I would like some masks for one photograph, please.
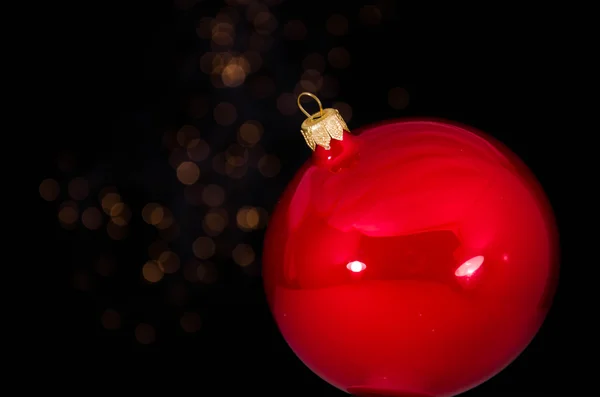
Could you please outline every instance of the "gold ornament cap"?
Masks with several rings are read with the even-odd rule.
[[[298,96],[297,101],[298,107],[308,118],[301,124],[301,132],[308,146],[314,151],[318,145],[328,150],[330,149],[330,139],[343,140],[343,131],[349,131],[347,125],[337,109],[329,108],[323,109],[321,102],[314,94],[307,92],[303,92]],[[319,112],[310,115],[302,106],[300,101],[303,96],[308,96],[314,99],[319,104]]]

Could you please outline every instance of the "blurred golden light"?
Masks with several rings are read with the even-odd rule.
[[[277,27],[278,23],[276,19],[273,14],[265,10],[257,13],[253,21],[256,32],[262,35],[268,35],[272,33]]]
[[[195,161],[200,161],[205,160],[208,156],[210,151],[210,147],[204,140],[200,139],[194,139],[190,141],[187,147],[187,155],[190,160]]]
[[[202,198],[205,204],[212,207],[217,207],[223,204],[225,197],[225,193],[224,189],[220,186],[214,184],[210,184],[204,188],[202,194]]]
[[[253,249],[250,245],[246,244],[239,244],[232,250],[232,257],[237,264],[241,266],[247,266],[254,262],[255,258],[255,254]]]
[[[223,70],[221,75],[222,79],[224,85],[228,87],[236,87],[242,84],[245,80],[246,76],[246,72],[240,64],[236,63],[229,63]]]
[[[293,20],[286,23],[284,27],[284,35],[287,39],[292,40],[297,40],[297,41],[305,39],[307,34],[307,30],[305,25],[302,21],[298,20]]]
[[[112,239],[115,240],[122,240],[126,238],[127,236],[128,230],[127,228],[116,223],[115,223],[113,219],[111,219],[107,224],[106,228],[108,236]]]
[[[261,174],[266,177],[274,177],[279,173],[281,165],[279,160],[276,156],[272,155],[265,155],[259,160],[258,167]]]
[[[206,74],[210,74],[213,73],[213,69],[214,69],[213,63],[216,59],[216,54],[212,52],[206,52],[201,56],[200,61],[200,70]]]
[[[156,203],[148,203],[143,207],[142,212],[142,217],[145,222],[149,224],[154,225],[158,224],[162,218],[164,214],[162,210],[162,206]]]
[[[335,68],[339,68],[340,69],[348,67],[350,63],[350,55],[346,49],[342,47],[335,47],[329,51],[328,56],[328,60],[331,65]]]
[[[261,123],[253,120],[249,120],[244,123],[240,127],[238,131],[238,140],[240,144],[249,147],[251,147],[258,143],[263,133],[263,129]]]
[[[152,242],[148,249],[148,253],[150,258],[156,260],[159,258],[162,253],[169,250],[169,247],[167,242],[163,240],[159,240]]]
[[[227,163],[225,167],[226,175],[231,178],[234,179],[239,179],[243,178],[246,174],[248,170],[248,166],[247,165],[237,166],[232,166],[231,164]]]
[[[142,269],[142,274],[145,280],[151,283],[155,283],[159,281],[163,278],[164,274],[159,266],[157,261],[152,260],[145,263]]]
[[[388,103],[392,108],[400,110],[404,109],[408,106],[409,102],[409,94],[405,89],[400,87],[390,89],[388,93]]]
[[[378,24],[381,20],[382,16],[381,12],[377,6],[371,5],[363,6],[359,12],[359,17],[360,21],[364,24],[371,25]]]
[[[80,178],[75,178],[71,180],[68,186],[68,192],[71,198],[75,200],[83,200],[88,196],[89,192],[89,185],[88,181],[84,179],[79,177]]]
[[[283,93],[278,97],[277,102],[277,107],[280,112],[284,115],[292,115],[296,113],[298,109],[297,107],[296,100],[297,97],[291,93]]]
[[[222,102],[215,107],[214,112],[214,118],[217,123],[221,125],[226,126],[230,125],[234,123],[237,117],[237,112],[235,107],[231,104],[226,102]]]
[[[196,313],[187,312],[181,317],[180,324],[184,331],[191,333],[196,332],[200,329],[201,325],[201,320],[200,316]]]
[[[212,32],[212,41],[216,44],[220,46],[229,46],[233,45],[235,36],[235,29],[234,25],[227,21],[223,21],[219,22],[213,23]]]
[[[175,273],[179,269],[180,265],[180,260],[177,254],[171,251],[163,251],[159,256],[157,262],[159,267],[161,271],[167,274]]]
[[[250,88],[253,96],[259,99],[263,99],[275,94],[276,90],[276,86],[272,79],[266,76],[258,76],[250,82]]]
[[[203,220],[203,228],[206,234],[210,236],[215,236],[219,234],[224,230],[227,225],[228,221],[227,213],[224,209],[220,208],[221,209],[211,209],[205,216]]]
[[[268,7],[260,2],[252,1],[250,1],[247,8],[246,9],[246,19],[250,22],[252,22],[260,12],[268,12]]]
[[[312,69],[308,69],[302,74],[301,79],[299,84],[301,91],[296,93],[298,95],[304,91],[312,92],[316,92],[321,89],[323,83],[323,79],[320,73],[316,70]]]
[[[250,231],[258,228],[260,220],[260,216],[259,212],[256,208],[252,207],[243,207],[238,210],[236,218],[237,222],[239,228],[245,231]]]
[[[120,328],[121,324],[121,320],[120,316],[116,311],[111,309],[106,309],[103,313],[101,317],[101,322],[104,328],[108,330],[115,330]]]
[[[142,344],[150,344],[154,342],[156,335],[154,327],[148,324],[142,323],[136,327],[135,332],[135,336],[137,341]]]
[[[39,191],[40,195],[44,200],[48,201],[52,201],[56,200],[60,192],[59,184],[53,179],[49,178],[42,181],[39,187]]]
[[[185,161],[178,166],[177,171],[177,177],[181,183],[187,185],[191,185],[197,182],[198,178],[199,180],[200,172],[199,167],[193,162],[189,161]]]
[[[174,219],[172,214],[170,210],[165,207],[161,207],[161,209],[156,209],[156,214],[155,212],[151,217],[153,221],[160,216],[159,222],[155,224],[157,229],[164,230],[170,227],[174,224]]]
[[[197,268],[197,276],[198,280],[202,282],[207,284],[214,283],[217,279],[217,270],[213,263],[205,262],[200,264]]]
[[[351,106],[346,103],[342,102],[335,102],[332,107],[338,110],[340,114],[346,122],[347,123],[351,120],[352,116],[352,110]]]
[[[104,211],[107,215],[110,215],[110,212],[113,206],[118,203],[121,202],[121,197],[118,193],[110,192],[104,195],[101,199],[101,205]]]
[[[323,56],[317,53],[312,53],[304,58],[302,65],[303,69],[306,70],[311,69],[315,70],[320,73],[324,72],[326,64]]]
[[[179,130],[176,135],[177,143],[183,148],[187,148],[189,143],[193,140],[200,138],[200,134],[199,130],[195,127],[191,125],[183,125]]]
[[[131,212],[129,208],[123,203],[116,203],[110,210],[111,220],[118,225],[122,226],[126,226],[129,222],[131,217]]]
[[[343,16],[338,14],[333,14],[327,21],[326,26],[329,33],[335,36],[342,36],[346,34],[348,30],[348,22],[347,18]]]
[[[228,164],[234,167],[241,167],[247,162],[248,158],[248,149],[238,144],[231,144],[225,153],[225,157]]]
[[[81,218],[83,225],[87,228],[91,230],[95,230],[99,229],[102,225],[102,214],[99,209],[93,207],[89,207],[83,211]]]
[[[79,216],[79,212],[76,203],[68,201],[62,204],[58,214],[59,221],[64,225],[67,226],[75,224],[77,221]]]
[[[210,237],[200,236],[193,242],[192,249],[195,256],[200,259],[207,259],[214,255],[216,248],[214,241]]]

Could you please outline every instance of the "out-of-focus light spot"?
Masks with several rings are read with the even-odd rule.
[[[114,261],[107,258],[101,258],[96,261],[95,267],[96,271],[100,276],[107,277],[111,275],[115,267]]]
[[[214,118],[217,123],[221,125],[226,126],[230,125],[234,123],[237,117],[237,112],[235,107],[231,104],[226,102],[222,102],[215,107],[214,112]]]
[[[400,110],[404,109],[408,106],[409,102],[409,94],[405,89],[400,87],[390,89],[388,93],[388,103],[392,108]]]
[[[358,261],[352,261],[347,264],[346,268],[354,273],[358,273],[361,272],[366,269],[366,265],[362,262]]]
[[[112,218],[107,224],[106,229],[108,235],[111,239],[116,240],[122,240],[126,238],[128,234],[128,230],[126,226],[122,226],[116,223],[115,223]]]
[[[198,178],[199,180],[200,172],[199,167],[193,162],[187,161],[180,164],[177,169],[177,177],[181,183],[187,185],[191,185],[197,182]]]
[[[202,96],[197,96],[190,100],[188,109],[188,113],[190,117],[198,119],[206,115],[208,111],[208,102],[206,98]]]
[[[379,8],[373,5],[367,5],[362,7],[359,13],[359,17],[360,21],[364,24],[370,25],[374,25],[380,23],[382,16],[381,12]]]
[[[304,58],[303,63],[302,61],[302,66],[305,71],[310,69],[318,71],[319,73],[323,73],[325,69],[326,64],[325,60],[323,56],[317,53],[312,53]]]
[[[204,188],[202,185],[196,184],[194,185],[186,186],[184,190],[184,197],[187,203],[191,205],[197,206],[203,204],[202,195]]]
[[[104,211],[107,215],[110,215],[110,212],[113,206],[118,203],[121,202],[121,196],[117,193],[113,192],[109,192],[101,196],[101,205]]]
[[[219,46],[229,47],[229,46],[233,45],[235,37],[235,26],[229,21],[225,21],[213,21],[212,26],[211,34],[213,43]]]
[[[276,86],[272,79],[266,76],[258,76],[252,80],[249,84],[251,91],[253,96],[259,99],[263,99],[271,96],[275,94],[276,90]]]
[[[299,20],[293,20],[288,22],[284,26],[284,35],[287,39],[291,40],[295,40],[297,41],[306,39],[307,31],[305,24]]]
[[[169,247],[167,242],[163,240],[158,240],[156,241],[155,241],[150,245],[148,249],[148,253],[150,258],[156,260],[159,258],[162,253],[169,250]]]
[[[258,228],[261,221],[260,216],[259,209],[252,207],[243,207],[238,210],[236,218],[237,224],[240,229],[245,231],[249,231],[254,230]]]
[[[210,184],[205,187],[202,193],[202,199],[206,205],[213,207],[217,207],[223,204],[225,197],[225,193],[224,189],[220,186],[214,184]]]
[[[162,230],[168,229],[169,228],[174,224],[174,220],[173,216],[171,212],[168,208],[162,206],[161,210],[157,210],[157,212],[153,217],[153,218],[162,215],[159,222],[155,225],[157,229]]]
[[[249,147],[251,147],[258,143],[261,138],[263,132],[263,128],[260,122],[256,121],[250,120],[241,125],[238,131],[238,140],[240,144]]]
[[[208,284],[214,283],[217,279],[218,273],[215,265],[209,262],[202,262],[197,268],[197,277],[200,282]]]
[[[101,317],[101,322],[104,328],[108,330],[115,330],[120,328],[121,324],[121,320],[120,316],[117,311],[110,309],[106,309],[103,313]]]
[[[232,250],[232,257],[235,262],[239,265],[244,267],[249,265],[253,263],[255,259],[255,254],[253,249],[250,245],[246,244],[239,244]]]
[[[200,61],[200,70],[206,74],[210,74],[213,73],[214,68],[213,63],[214,60],[218,60],[216,58],[216,54],[212,52],[206,52],[201,56]]]
[[[200,259],[207,259],[213,256],[215,252],[216,248],[214,241],[208,237],[203,236],[199,237],[193,242],[192,249],[195,256]]]
[[[236,87],[240,85],[245,81],[246,75],[246,71],[239,64],[235,63],[229,63],[223,70],[221,75],[223,84],[228,87]]]
[[[284,115],[292,115],[296,113],[298,109],[296,102],[296,97],[291,93],[283,93],[278,97],[277,102],[277,107],[280,112]]]
[[[279,172],[281,167],[279,159],[273,155],[265,155],[260,159],[258,164],[258,168],[261,174],[266,177],[272,177],[276,176]]]
[[[299,85],[303,91],[316,92],[320,90],[323,83],[323,79],[320,73],[316,70],[312,69],[308,69],[302,74],[301,79]]]
[[[200,138],[200,133],[198,129],[194,126],[190,125],[183,125],[179,130],[176,135],[177,143],[183,148],[187,148],[189,143],[193,140]]]
[[[346,103],[342,102],[335,102],[333,105],[334,108],[338,110],[340,114],[346,122],[347,124],[352,118],[352,110],[351,106]]]
[[[339,14],[335,14],[328,18],[326,25],[327,31],[331,34],[335,36],[342,36],[346,34],[348,30],[348,22],[347,18]]]
[[[171,251],[165,251],[160,254],[157,261],[159,267],[164,273],[169,274],[175,273],[180,267],[180,260],[177,254]]]
[[[253,20],[254,27],[257,33],[263,35],[268,35],[272,33],[277,27],[278,23],[274,15],[267,11],[262,11],[257,14]]]
[[[182,317],[180,321],[180,325],[185,332],[191,333],[199,331],[201,327],[201,320],[200,316],[196,313],[186,312]]]
[[[135,332],[135,336],[137,341],[141,344],[145,345],[150,344],[154,342],[156,337],[155,328],[148,324],[142,323],[136,327]]]
[[[158,224],[162,218],[164,214],[162,210],[162,206],[156,203],[148,203],[143,207],[142,212],[142,217],[145,222],[149,224],[154,225]]]
[[[60,187],[56,180],[49,178],[42,181],[39,187],[39,191],[40,195],[44,200],[48,201],[52,201],[56,200],[60,192]]]
[[[211,209],[205,216],[203,220],[203,229],[207,235],[211,236],[215,236],[219,234],[224,230],[227,225],[228,221],[227,213],[224,209],[221,208],[217,209]]]
[[[143,278],[147,281],[151,283],[155,283],[159,281],[163,278],[164,274],[159,266],[157,261],[152,260],[145,263],[142,269]]]
[[[250,1],[247,8],[246,9],[246,19],[250,22],[254,21],[254,20],[260,12],[268,12],[268,7],[260,2],[252,1]]]
[[[71,198],[75,200],[83,200],[88,196],[89,192],[89,185],[88,181],[82,178],[75,178],[69,182],[68,188],[68,192]]]
[[[233,167],[240,167],[244,165],[247,161],[249,156],[248,149],[238,144],[231,144],[225,153],[226,162]],[[231,174],[228,171],[227,174]]]
[[[93,207],[89,207],[83,211],[81,218],[82,224],[87,228],[91,230],[95,230],[99,229],[102,225],[102,214],[99,209]]]
[[[484,256],[476,256],[466,261],[456,269],[455,274],[458,277],[470,277],[480,268],[484,261]]]
[[[328,60],[331,65],[335,68],[342,69],[348,67],[350,63],[350,55],[346,49],[342,47],[335,47],[329,51],[328,56]]]
[[[200,139],[194,139],[188,144],[187,149],[187,155],[190,160],[198,162],[205,160],[208,156],[210,152],[210,148],[208,144],[204,140]]]
[[[61,205],[61,207],[58,213],[58,218],[60,222],[63,226],[68,227],[73,225],[77,222],[79,215],[77,204],[75,202],[67,201]]]
[[[123,203],[116,203],[110,210],[111,221],[120,226],[127,226],[131,218],[131,212],[128,206]]]

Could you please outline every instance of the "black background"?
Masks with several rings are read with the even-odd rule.
[[[290,351],[273,323],[263,293],[259,270],[263,229],[247,233],[236,230],[235,211],[244,204],[272,210],[281,191],[310,153],[298,131],[302,114],[282,115],[277,106],[278,95],[292,92],[302,74],[302,59],[314,52],[326,58],[331,47],[346,47],[352,59],[347,68],[335,69],[328,62],[323,74],[335,77],[340,85],[336,97],[322,99],[326,107],[340,101],[352,106],[351,129],[384,119],[421,116],[440,117],[471,125],[501,140],[525,161],[541,181],[555,211],[561,236],[561,279],[554,305],[538,336],[521,356],[502,373],[464,396],[515,395],[566,396],[598,396],[593,377],[597,373],[594,316],[597,311],[594,289],[595,259],[583,250],[596,238],[585,231],[584,208],[594,200],[581,190],[588,182],[580,148],[583,134],[558,122],[568,108],[575,72],[566,66],[574,62],[573,48],[565,44],[568,28],[555,20],[560,11],[492,8],[437,13],[414,11],[394,1],[375,2],[382,15],[375,25],[361,19],[362,2],[305,2],[287,0],[268,6],[277,23],[271,48],[262,53],[262,67],[237,88],[216,88],[200,69],[200,57],[211,48],[210,39],[200,39],[195,29],[201,17],[213,17],[228,4],[220,1],[99,3],[77,10],[53,40],[67,39],[73,46],[63,72],[76,88],[63,96],[57,88],[55,102],[62,110],[56,131],[42,142],[46,149],[41,179],[54,178],[62,189],[57,201],[42,202],[43,226],[48,226],[50,257],[56,257],[69,288],[61,307],[66,322],[54,327],[60,338],[60,355],[78,358],[66,359],[63,370],[75,379],[92,379],[90,385],[130,386],[168,384],[175,395],[182,387],[189,393],[211,396],[264,393],[287,395],[344,396],[314,375]],[[265,127],[260,146],[280,159],[281,171],[274,178],[265,178],[255,169],[239,180],[212,171],[210,161],[201,166],[200,184],[213,183],[224,187],[231,231],[216,237],[218,278],[210,285],[188,285],[179,274],[171,275],[151,286],[140,275],[156,233],[140,219],[141,210],[147,202],[159,202],[170,208],[181,225],[180,237],[170,245],[184,262],[191,257],[191,243],[202,234],[201,222],[206,209],[186,205],[182,187],[168,161],[170,152],[163,146],[163,135],[186,124],[196,124],[215,155],[236,141],[236,131],[243,120],[258,120]],[[116,187],[133,212],[127,239],[113,242],[102,228],[93,232],[80,225],[64,229],[56,219],[70,180],[76,176],[90,180],[90,197],[79,204],[81,209],[98,204],[98,192],[107,185]],[[243,270],[227,254],[237,243],[250,243],[256,254],[256,262]],[[215,125],[212,109],[223,100],[236,106],[238,118],[230,127]],[[249,87],[256,75],[273,80],[276,91],[265,99],[255,99]],[[203,321],[199,332],[185,333],[178,324],[183,312],[197,312]],[[338,37],[327,32],[326,21],[334,13],[348,19],[348,33]],[[393,109],[388,102],[388,91],[396,86],[407,90],[409,101],[404,109]],[[291,20],[301,20],[308,31],[304,40],[288,40],[283,27]],[[235,32],[239,41],[252,32],[252,24],[244,19],[247,6],[229,2],[241,16]],[[148,323],[156,330],[154,343],[139,344],[134,333],[138,323]],[[117,330],[105,330],[100,317],[109,308],[119,313],[121,321]],[[190,99],[201,96],[208,110],[198,119],[189,115]],[[99,258],[109,258],[114,267],[109,276],[98,275],[94,266]],[[172,291],[184,289],[184,297],[174,301]],[[132,359],[140,366],[122,367]],[[58,340],[43,339],[55,348]]]

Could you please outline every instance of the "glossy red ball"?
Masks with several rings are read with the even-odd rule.
[[[362,396],[453,396],[480,384],[499,372],[518,356],[537,333],[551,304],[558,273],[558,245],[554,217],[541,187],[524,164],[514,154],[487,135],[459,126],[438,121],[404,121],[379,124],[345,136],[342,141],[332,140],[330,151],[318,146],[312,158],[299,171],[283,195],[269,223],[263,256],[265,289],[271,310],[284,338],[300,359],[320,377],[342,390]]]

